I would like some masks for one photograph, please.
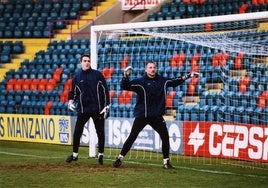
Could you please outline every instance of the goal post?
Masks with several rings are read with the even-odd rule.
[[[170,88],[166,95],[167,119],[171,145],[171,152],[175,157],[182,156],[195,156],[235,159],[242,161],[268,162],[267,154],[268,110],[268,28],[260,27],[263,22],[268,22],[268,11],[251,13],[227,15],[208,17],[146,22],[100,25],[91,26],[91,57],[92,67],[102,71],[108,83],[111,101],[110,116],[106,121],[106,146],[110,148],[116,148],[120,149],[130,129],[136,97],[135,93],[123,92],[120,87],[123,69],[130,64],[134,68],[131,78],[144,75],[144,66],[147,61],[152,61],[156,62],[159,74],[168,77],[178,77],[193,71],[200,73],[198,78],[189,79],[183,84],[175,88]],[[132,147],[140,151],[134,154],[130,152],[129,157],[145,157],[144,151],[161,153],[160,140],[148,127],[139,137],[137,143]],[[254,136],[259,129],[257,141]],[[255,141],[261,145],[254,145]],[[149,145],[153,142],[154,146]]]
[[[155,28],[163,28],[172,26],[189,25],[193,25],[211,23],[220,23],[236,21],[253,20],[257,20],[268,19],[268,11],[264,11],[266,12],[257,12],[253,13],[237,14],[228,15],[214,16],[207,17],[191,18],[184,19],[170,20],[161,21],[145,22],[129,23],[117,24],[95,25],[94,24],[91,28],[91,34],[90,38],[91,44],[91,57],[93,64],[92,66],[95,68],[97,67],[97,47],[99,37],[99,33],[107,31],[126,30],[134,29]]]

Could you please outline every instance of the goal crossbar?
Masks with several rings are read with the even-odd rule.
[[[196,18],[179,19],[171,20],[160,21],[150,22],[141,22],[131,23],[117,24],[95,25],[91,27],[91,49],[90,53],[91,53],[92,66],[93,68],[97,68],[97,46],[98,37],[97,32],[108,31],[118,30],[139,29],[143,28],[166,27],[173,26],[190,25],[199,24],[212,23],[229,22],[233,21],[252,20],[257,20],[268,19],[268,11],[262,11],[264,12],[259,12],[240,14],[223,15],[217,16],[202,17]],[[157,24],[157,22],[161,22],[161,24]]]

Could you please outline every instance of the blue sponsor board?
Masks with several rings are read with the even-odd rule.
[[[131,130],[134,119],[118,118],[109,118],[106,120],[105,131],[105,147],[120,148],[122,147],[129,134]],[[161,139],[159,135],[151,126],[147,125],[140,133],[132,146],[132,149],[151,151],[155,151],[162,152],[162,143]],[[166,121],[167,126],[170,137],[170,153],[183,154],[183,134],[182,123],[177,121]],[[93,138],[97,145],[97,138],[95,134],[96,133],[92,133],[92,128],[94,125],[92,121],[88,121],[85,126],[83,134],[81,138],[81,145],[89,146],[89,139]]]

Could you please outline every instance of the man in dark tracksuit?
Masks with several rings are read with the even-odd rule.
[[[82,136],[84,126],[89,119],[92,118],[95,125],[96,132],[98,137],[98,163],[102,165],[103,163],[103,156],[105,140],[104,126],[105,120],[104,113],[100,113],[103,109],[107,112],[109,109],[110,100],[109,97],[109,93],[106,81],[103,75],[98,71],[91,68],[90,55],[82,55],[80,61],[81,67],[81,71],[75,75],[72,81],[72,87],[68,97],[69,100],[68,107],[72,112],[75,108],[74,102],[77,102],[77,118],[73,138],[73,153],[66,158],[66,162],[77,161],[78,157],[78,149],[79,149],[81,134]]]
[[[126,90],[133,91],[137,93],[137,102],[134,110],[134,114],[135,118],[133,124],[130,134],[124,144],[119,155],[113,163],[114,167],[118,167],[120,166],[125,155],[127,154],[138,135],[147,124],[148,124],[159,134],[162,141],[163,164],[163,168],[168,169],[173,167],[169,161],[169,151],[170,147],[168,131],[166,125],[163,115],[165,114],[165,105],[167,89],[169,87],[175,87],[181,84],[188,78],[192,77],[195,74],[189,73],[188,75],[178,78],[171,79],[158,75],[156,65],[154,62],[147,62],[145,69],[145,75],[137,79],[129,80],[129,75],[131,72],[127,67],[125,70],[124,75],[121,82],[121,89]]]

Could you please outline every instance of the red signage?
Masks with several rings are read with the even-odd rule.
[[[254,161],[263,162],[268,162],[268,127],[259,125],[253,125],[218,122],[183,122],[184,144],[184,155],[191,155],[212,157],[230,158],[242,160]]]

